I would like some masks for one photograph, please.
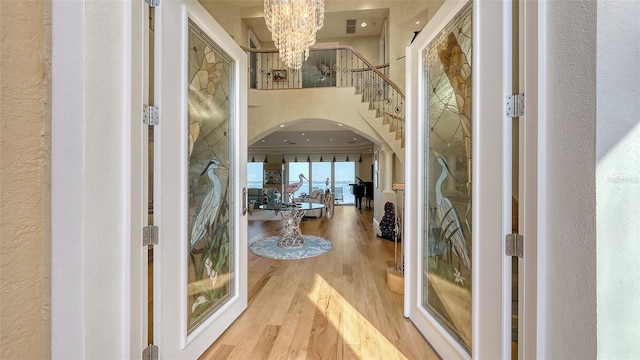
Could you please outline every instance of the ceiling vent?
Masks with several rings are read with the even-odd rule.
[[[356,24],[356,19],[348,19],[350,20],[346,20],[346,33],[349,34],[355,34]]]

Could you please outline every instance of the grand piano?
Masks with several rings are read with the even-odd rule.
[[[366,197],[366,203],[365,205],[367,209],[371,208],[371,202],[373,199],[374,194],[372,181],[365,181],[360,178],[356,176],[358,180],[358,184],[349,184],[352,193],[355,197],[355,206],[362,210],[362,199]]]

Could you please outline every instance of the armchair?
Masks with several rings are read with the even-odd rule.
[[[296,202],[300,202],[317,203],[324,204],[324,193],[320,190],[316,189],[308,197],[295,199]],[[304,217],[313,217],[320,218],[323,214],[323,208],[312,210],[307,210]]]

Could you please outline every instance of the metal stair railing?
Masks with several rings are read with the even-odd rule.
[[[303,63],[301,69],[289,69],[280,61],[277,49],[257,49],[242,47],[249,56],[249,71],[250,89],[271,90],[294,89],[325,87],[354,87],[357,94],[362,95],[362,101],[369,103],[370,109],[376,110],[376,117],[382,117],[382,125],[389,125],[390,131],[394,131],[396,140],[401,141],[401,147],[404,147],[405,128],[405,93],[384,74],[389,64],[374,66],[353,48],[349,46],[340,45],[338,46],[316,46],[311,48],[308,60]]]

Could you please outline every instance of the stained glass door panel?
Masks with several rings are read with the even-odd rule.
[[[471,259],[472,207],[472,170],[471,134],[472,66],[472,6],[469,2],[423,50],[425,111],[424,118],[425,153],[424,194],[425,212],[423,242],[423,272],[422,305],[469,353],[471,348],[471,327],[472,265]]]
[[[246,108],[247,60],[244,52],[196,1],[177,0],[163,2],[156,10],[156,49],[161,55],[156,59],[157,71],[155,75],[161,122],[156,128],[154,154],[156,161],[154,182],[157,186],[154,200],[159,228],[159,244],[154,250],[154,340],[163,358],[196,358],[210,346],[247,306],[246,242],[246,219],[242,213],[242,187],[246,182]]]
[[[417,150],[406,154],[407,167],[405,174],[407,193],[416,194],[406,198],[407,217],[422,220],[406,223],[405,288],[405,313],[443,358],[506,358],[510,352],[511,334],[511,285],[510,258],[505,256],[504,236],[511,231],[511,120],[505,113],[506,84],[511,84],[511,1],[445,1],[407,50],[407,65],[410,70],[407,87],[407,148]]]
[[[189,87],[188,110],[189,145],[188,158],[188,184],[189,216],[187,233],[189,250],[188,305],[188,332],[192,331],[196,325],[227,301],[235,290],[231,280],[234,276],[233,255],[235,250],[230,238],[233,213],[229,212],[233,180],[230,176],[228,164],[232,163],[230,148],[232,135],[229,122],[231,109],[229,95],[232,89],[233,60],[221,49],[196,25],[189,21],[188,70]]]

